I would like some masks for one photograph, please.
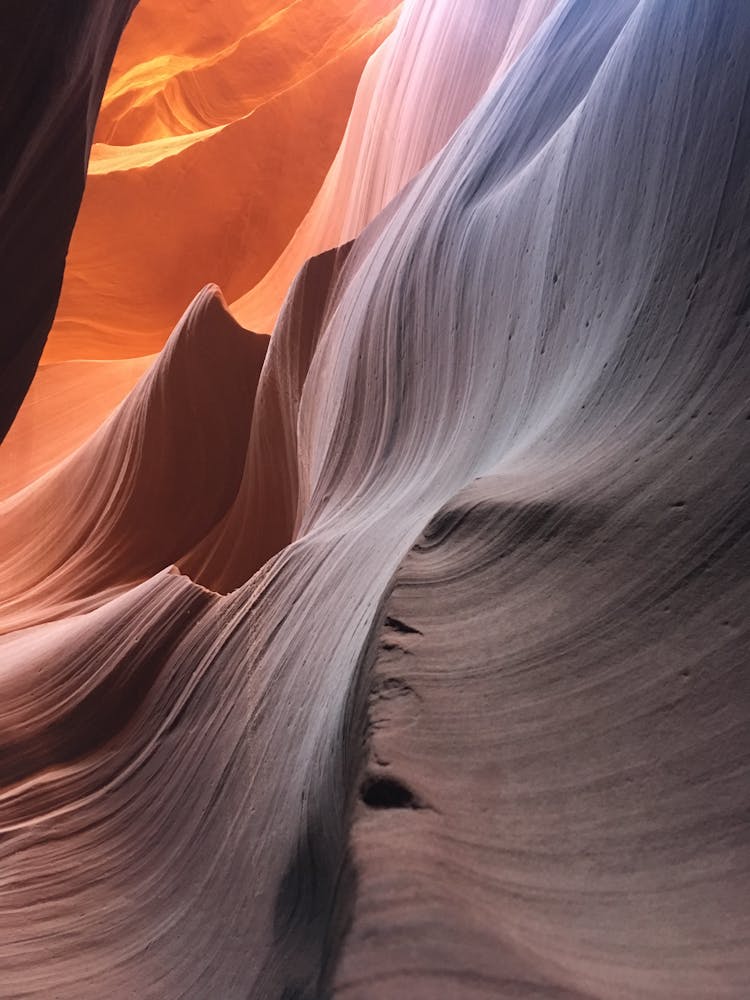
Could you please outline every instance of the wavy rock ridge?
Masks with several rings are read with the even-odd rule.
[[[164,345],[184,307],[208,281],[218,282],[230,300],[246,292],[275,261],[315,196],[342,135],[363,65],[393,27],[399,7],[395,0],[299,0],[278,10],[278,5],[210,0],[192,5],[186,18],[184,0],[143,0],[136,9],[115,60],[96,129],[84,199],[69,251],[62,292],[37,378],[1,453],[0,492],[9,496],[74,452],[125,397]],[[85,410],[61,424],[56,414],[77,405],[83,383],[89,400]],[[21,10],[19,17],[33,36],[33,19]],[[313,246],[298,263],[321,248]],[[52,308],[42,335],[50,329]]]
[[[4,503],[0,838],[0,996],[30,998],[159,997],[541,998],[622,1000],[742,1000],[750,974],[747,625],[750,558],[747,518],[750,13],[740,4],[631,0],[462,6],[427,0],[406,4],[398,25],[364,75],[339,155],[288,251],[291,262],[309,235],[314,253],[291,284],[270,340],[244,331],[211,288],[192,304],[151,371],[78,452]],[[395,152],[393,189],[382,184],[388,95],[402,92],[412,72],[423,109],[406,123],[440,122],[432,139],[417,134],[415,160]],[[373,152],[351,170],[369,180],[322,236],[314,205],[331,203],[359,137],[370,134]],[[196,109],[181,97],[131,122],[191,121]],[[429,114],[448,66],[455,68],[455,112]],[[439,30],[463,11],[459,46]]]

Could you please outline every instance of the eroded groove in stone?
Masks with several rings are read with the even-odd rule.
[[[264,4],[206,2],[185,27],[156,30],[155,0],[143,0],[139,55],[107,95],[100,128],[132,144],[99,153],[88,191],[124,191],[91,217],[106,235],[86,261],[71,254],[71,280],[108,272],[122,258],[166,292],[153,313],[135,293],[119,311],[109,282],[80,293],[80,325],[56,342],[101,347],[42,371],[13,447],[28,464],[6,474],[0,517],[0,983],[1,1000],[346,998],[350,1000],[548,997],[557,1000],[744,1000],[748,979],[748,577],[748,271],[750,267],[750,11],[743,4],[688,0],[509,0]],[[46,103],[43,117],[68,109],[39,139],[39,195],[89,122],[89,102],[121,19],[105,3],[84,34],[70,32],[68,67],[85,67],[82,104]],[[56,215],[42,224],[29,202],[9,201],[29,247],[57,266],[68,231]],[[145,244],[116,245],[109,212],[139,212]],[[167,236],[173,215],[180,250],[154,271],[151,238]],[[20,54],[43,75],[49,23]],[[180,179],[194,191],[193,216],[166,211]],[[206,273],[192,286],[196,261],[228,267],[223,297]],[[76,191],[61,183],[57,192],[69,219]],[[189,306],[170,337],[167,311]]]

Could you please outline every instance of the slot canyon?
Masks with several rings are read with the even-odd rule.
[[[7,0],[0,8],[0,294],[0,1000],[747,1000],[750,984],[750,3],[742,0],[146,0]]]

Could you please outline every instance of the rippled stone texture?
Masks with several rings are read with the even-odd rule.
[[[409,2],[379,64],[391,94],[415,73],[426,122],[440,118],[424,79],[450,65],[485,66],[458,120],[414,177],[406,167],[389,203],[362,202],[362,231],[342,249],[319,247],[291,284],[270,340],[241,328],[212,287],[198,295],[154,365],[120,408],[75,454],[3,505],[0,830],[0,995],[14,998],[276,998],[558,998],[562,1000],[744,1000],[750,969],[748,790],[748,441],[750,206],[750,12],[743,4],[658,0],[507,5],[518,21],[495,19],[496,5],[465,5],[460,56],[434,27],[449,5]],[[514,44],[491,44],[506,24]]]

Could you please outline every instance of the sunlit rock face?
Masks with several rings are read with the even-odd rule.
[[[95,137],[86,192],[72,244],[61,299],[45,353],[45,361],[142,356],[160,349],[185,306],[208,280],[218,282],[229,301],[248,290],[277,259],[314,197],[341,140],[362,66],[395,23],[396,0],[302,0],[288,5],[217,0],[186,5],[180,0],[142,0],[133,16],[109,80]]]
[[[276,261],[312,202],[341,142],[363,66],[396,25],[398,0],[300,0],[288,5],[217,0],[142,0],[130,21],[113,64],[94,135],[85,193],[68,255],[61,297],[36,381],[1,453],[0,496],[10,495],[67,456],[95,430],[152,363],[188,303],[208,281],[217,282],[230,300],[246,293]],[[77,206],[45,177],[50,194],[73,216]],[[72,134],[57,141],[84,162],[83,150],[74,147]],[[34,32],[29,12],[21,14],[24,31]],[[70,90],[54,100],[65,100],[74,114]],[[44,139],[54,152],[54,137],[48,130]],[[125,19],[125,5],[110,29]],[[93,129],[100,91],[90,116]],[[55,304],[48,309],[46,334]],[[53,24],[44,29],[54,39]],[[45,57],[41,39],[38,59]]]
[[[508,70],[530,36],[554,5],[553,0],[515,0],[500,5],[492,0],[474,0],[470,7],[447,0],[406,3],[396,29],[370,60],[362,76],[343,142],[314,202],[285,250],[264,278],[232,306],[239,320],[255,329],[270,331],[293,275],[310,255],[351,240],[384,208],[415,174],[439,151],[490,84]]]
[[[127,152],[95,151],[87,194],[125,174],[144,195],[121,203],[134,243],[98,244],[102,273],[116,274],[118,252],[146,274],[159,214],[182,182],[197,189],[164,289],[184,312],[167,339],[142,298],[126,304],[132,332],[83,268],[75,242],[104,223],[84,202],[69,261],[82,326],[65,331],[65,293],[48,350],[89,337],[92,360],[58,360],[41,369],[28,400],[60,437],[57,456],[33,421],[0,451],[28,464],[0,512],[0,998],[180,998],[680,1000],[745,1000],[750,975],[750,765],[748,464],[750,292],[750,8],[701,0],[510,2],[260,6],[235,3],[169,6],[143,1],[116,58],[96,137]],[[148,195],[148,179],[249,125],[304,55],[321,87],[327,72],[350,81],[348,106],[308,164],[300,106],[270,118],[295,160],[252,190],[221,154]],[[113,11],[70,42],[70,65],[85,66],[119,27]],[[204,183],[217,183],[226,276],[210,268]],[[28,215],[27,236],[43,249],[68,240],[63,222]],[[308,169],[315,175],[291,220],[277,188]],[[254,266],[243,241],[260,205],[268,255]],[[202,261],[206,272],[178,303],[180,283]],[[266,149],[242,149],[251,173],[265,163]],[[150,167],[125,160],[159,152]]]

